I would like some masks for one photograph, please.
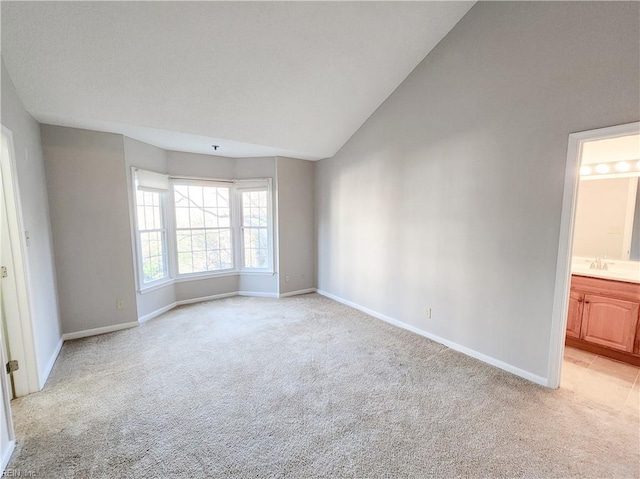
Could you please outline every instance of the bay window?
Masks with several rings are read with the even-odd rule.
[[[136,233],[140,291],[160,282],[178,278],[183,280],[226,273],[273,273],[273,231],[271,183],[269,179],[255,180],[216,180],[172,178],[166,175],[135,169]],[[165,215],[165,203],[170,203],[169,214]]]

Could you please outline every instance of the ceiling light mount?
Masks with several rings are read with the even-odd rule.
[[[213,151],[217,151],[217,149],[221,146],[217,145],[213,144],[215,145],[212,145],[213,149],[215,150]]]

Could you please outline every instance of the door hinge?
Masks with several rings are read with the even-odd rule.
[[[3,266],[1,267],[0,268],[1,277],[3,278],[6,278],[8,275],[7,267]]]
[[[7,374],[11,373],[19,369],[19,364],[17,360],[10,360],[6,365],[6,370]]]

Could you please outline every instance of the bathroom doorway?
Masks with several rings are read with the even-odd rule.
[[[571,134],[569,140],[557,267],[548,377],[548,386],[588,391],[590,380],[594,390],[620,390],[620,398],[630,391],[639,379],[640,368],[618,362],[622,360],[640,365],[640,345],[636,336],[640,298],[640,249],[638,236],[640,232],[638,181],[640,174],[640,122]],[[610,375],[623,377],[630,390],[621,391],[621,381],[614,381],[610,389],[603,382]]]

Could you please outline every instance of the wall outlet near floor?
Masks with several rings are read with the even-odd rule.
[[[116,309],[119,310],[125,309],[126,305],[126,301],[121,299],[122,300],[117,300],[116,305]]]
[[[285,283],[289,283],[290,281],[290,276],[286,275],[288,276],[285,276]]]
[[[424,313],[425,319],[431,319],[432,317],[432,311],[431,307],[427,307],[424,309]]]

